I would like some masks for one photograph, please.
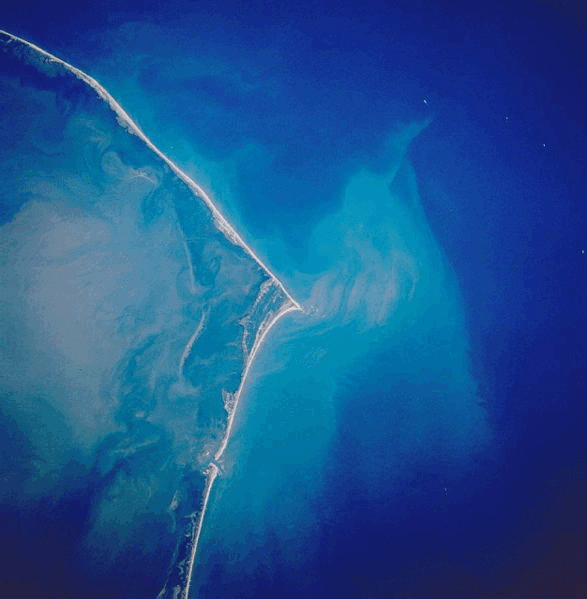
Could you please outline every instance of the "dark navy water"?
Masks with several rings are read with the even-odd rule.
[[[587,18],[578,3],[525,2],[439,5],[432,2],[247,4],[201,2],[194,7],[179,1],[162,6],[141,3],[61,4],[58,12],[20,5],[4,12],[0,27],[36,43],[99,79],[159,146],[212,194],[234,225],[300,301],[326,316],[306,322],[301,315],[282,322],[263,348],[254,367],[221,478],[212,497],[194,581],[194,597],[318,597],[357,598],[582,597],[587,589],[587,473],[585,431],[587,423],[587,254],[585,68]],[[154,597],[174,544],[165,522],[147,514],[136,556],[125,556],[102,575],[95,563],[80,573],[72,556],[87,531],[89,513],[106,482],[98,473],[99,461],[78,456],[73,448],[60,502],[33,513],[13,504],[2,508],[2,592],[37,597],[99,597],[119,584],[120,597]],[[398,293],[386,311],[378,305],[388,289],[382,275],[394,260]],[[350,281],[359,281],[361,304],[353,304]],[[2,220],[13,218],[15,208],[8,206]],[[17,444],[26,448],[26,430]]]

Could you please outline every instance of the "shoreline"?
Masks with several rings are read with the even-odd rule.
[[[268,333],[281,318],[292,311],[299,311],[296,306],[285,304],[281,310],[276,314],[264,328],[260,327],[256,340],[242,375],[241,383],[235,395],[235,401],[230,413],[224,438],[209,467],[208,480],[203,496],[202,508],[192,538],[192,547],[185,587],[181,592],[181,599],[189,599],[189,591],[201,533],[209,499],[213,485],[220,471],[219,467],[214,463],[220,461],[229,443],[236,414],[242,393],[244,389],[251,366],[258,351]]]
[[[204,190],[185,172],[158,148],[154,144],[117,101],[98,81],[79,69],[28,41],[0,28],[0,35],[7,36],[9,42],[18,42],[37,52],[45,58],[62,66],[97,92],[98,96],[108,104],[118,118],[119,124],[138,137],[188,186],[193,193],[203,200],[211,211],[217,228],[235,245],[242,247],[270,277],[279,287],[296,309],[302,311],[302,307],[289,293],[281,282],[256,254],[229,223]]]
[[[253,362],[260,347],[271,329],[282,317],[291,312],[304,311],[301,305],[290,295],[281,282],[245,242],[230,224],[203,189],[185,172],[158,148],[154,144],[108,91],[96,80],[79,69],[28,41],[1,29],[0,34],[8,38],[7,43],[19,43],[36,52],[42,57],[63,67],[92,88],[102,100],[106,102],[115,114],[119,124],[132,134],[136,136],[167,165],[178,178],[184,182],[196,197],[204,201],[212,213],[215,225],[233,244],[241,247],[261,268],[268,276],[272,283],[278,287],[285,296],[285,301],[279,310],[266,322],[261,323],[256,332],[255,341],[246,361],[239,387],[234,396],[234,401],[227,411],[228,415],[225,434],[220,445],[206,471],[207,479],[201,510],[194,524],[190,538],[191,548],[184,588],[167,589],[166,584],[157,597],[163,598],[170,590],[176,598],[178,590],[182,599],[188,599],[192,576],[204,520],[208,503],[214,483],[221,471],[217,463],[220,462],[229,443],[239,402]],[[200,332],[204,322],[204,316],[186,346],[182,357],[183,361]]]

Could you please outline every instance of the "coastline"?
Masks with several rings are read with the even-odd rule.
[[[203,200],[212,213],[217,228],[234,244],[243,248],[269,276],[282,291],[297,310],[302,310],[301,305],[290,295],[281,282],[275,275],[246,243],[230,224],[203,189],[186,173],[156,146],[108,91],[96,80],[79,69],[28,41],[0,28],[0,34],[7,37],[9,42],[16,42],[22,44],[38,53],[51,62],[55,62],[69,71],[96,91],[99,97],[107,103],[116,115],[120,125],[143,141],[190,189],[194,194]]]
[[[252,364],[257,353],[268,333],[279,320],[288,313],[294,311],[299,311],[296,306],[285,304],[283,308],[273,317],[265,327],[260,326],[256,340],[243,372],[241,383],[236,393],[233,406],[230,411],[224,438],[209,467],[207,483],[203,498],[203,503],[191,540],[192,544],[191,553],[185,585],[181,592],[181,599],[189,599],[189,591],[201,533],[209,499],[213,485],[221,469],[214,463],[220,461],[228,445],[240,399]]]
[[[256,262],[269,278],[257,299],[257,303],[271,287],[276,288],[284,296],[280,307],[275,313],[270,309],[266,317],[258,326],[255,332],[255,340],[249,352],[241,375],[240,384],[231,402],[226,405],[228,417],[224,436],[220,445],[208,467],[203,472],[206,476],[206,484],[202,499],[202,508],[192,522],[189,540],[189,560],[179,565],[179,569],[185,572],[182,588],[175,587],[169,590],[166,585],[157,596],[160,599],[168,596],[176,598],[188,599],[195,561],[207,506],[214,483],[221,470],[220,462],[229,443],[239,402],[253,362],[260,347],[271,329],[282,317],[291,312],[304,311],[302,307],[288,292],[282,283],[246,243],[230,224],[203,189],[186,173],[155,145],[107,90],[96,80],[79,69],[26,40],[0,29],[0,35],[5,36],[7,44],[20,44],[38,54],[45,60],[61,66],[93,89],[115,114],[119,125],[140,139],[156,156],[160,158],[197,198],[202,199],[212,214],[215,226],[233,244],[240,247]],[[204,315],[184,351],[180,363],[180,369],[205,322]],[[191,263],[189,251],[186,251],[187,256]],[[178,565],[172,563],[172,568]]]

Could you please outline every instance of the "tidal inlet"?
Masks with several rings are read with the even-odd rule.
[[[163,598],[262,596],[258,580],[275,581],[276,597],[290,593],[317,591],[311,596],[329,596],[328,581],[320,593],[308,575],[322,567],[323,548],[345,541],[328,537],[326,523],[343,522],[353,496],[369,507],[400,491],[432,454],[464,468],[488,437],[485,416],[470,369],[465,321],[455,278],[428,226],[406,150],[428,121],[404,123],[388,136],[386,169],[361,168],[348,176],[339,207],[307,232],[309,253],[302,259],[293,258],[283,239],[268,240],[261,259],[256,242],[235,229],[203,187],[158,148],[112,95],[88,74],[23,39],[3,31],[0,35],[0,146],[3,189],[0,207],[1,455],[0,497],[3,527],[15,538],[4,577],[25,596]]]

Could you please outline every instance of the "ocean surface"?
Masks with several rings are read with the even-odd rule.
[[[4,190],[0,202],[0,595],[37,598],[375,598],[380,599],[584,597],[587,590],[587,402],[587,176],[587,125],[584,107],[587,18],[579,4],[536,1],[464,3],[262,3],[200,2],[140,3],[61,4],[58,11],[23,1],[0,15],[0,166]]]

